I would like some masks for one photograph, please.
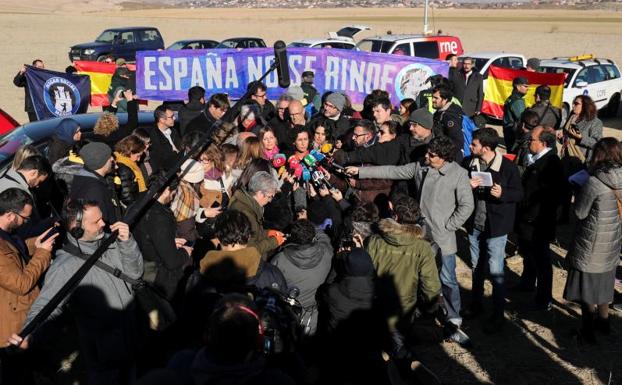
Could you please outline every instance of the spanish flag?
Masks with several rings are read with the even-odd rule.
[[[504,112],[503,110],[505,102],[512,92],[513,88],[512,82],[514,78],[521,76],[529,80],[529,89],[527,94],[524,99],[527,107],[529,107],[535,103],[534,93],[536,88],[541,85],[548,85],[551,89],[551,105],[561,108],[563,101],[563,94],[565,74],[533,72],[522,70],[517,70],[491,66],[489,70],[482,108],[483,113],[500,119],[503,118]]]
[[[108,98],[107,92],[110,85],[112,77],[117,67],[115,63],[105,63],[90,61],[74,61],[74,67],[78,70],[77,74],[88,75],[91,81],[91,106],[107,106],[110,104]],[[127,64],[128,69],[131,71],[135,71],[135,65],[131,64]]]

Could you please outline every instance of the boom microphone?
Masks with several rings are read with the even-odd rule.
[[[275,63],[277,71],[279,87],[284,88],[288,88],[290,85],[290,77],[288,64],[287,57],[286,46],[284,42],[280,40],[275,42],[274,47]]]

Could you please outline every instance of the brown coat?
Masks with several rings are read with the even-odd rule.
[[[44,249],[34,247],[35,238],[31,238],[26,241],[29,253],[32,257],[28,264],[24,264],[17,249],[7,241],[0,239],[0,346],[5,346],[7,341],[11,334],[19,332],[31,306],[39,294],[37,283],[39,279],[49,266],[52,253]]]

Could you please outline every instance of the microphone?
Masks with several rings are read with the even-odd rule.
[[[305,165],[311,168],[315,167],[316,163],[317,162],[315,157],[313,155],[309,154],[303,158],[303,161]]]
[[[290,77],[287,56],[286,46],[284,42],[280,40],[277,40],[274,45],[275,62],[278,78],[278,83],[281,88],[288,88],[290,85]]]
[[[331,143],[326,143],[322,145],[320,151],[324,154],[331,154],[333,147]]]
[[[274,155],[272,159],[272,163],[273,167],[277,168],[277,169],[285,165],[286,163],[286,159],[285,155],[281,153],[278,153]]]

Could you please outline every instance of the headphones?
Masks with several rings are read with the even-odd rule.
[[[84,207],[84,201],[81,199],[76,199],[78,200],[70,201],[67,205],[67,212],[66,218],[69,219],[72,213],[71,212],[75,210],[75,215],[76,225],[68,230],[69,234],[77,240],[84,236],[84,230],[82,226],[83,215]],[[67,221],[66,223],[68,224],[71,222]]]

